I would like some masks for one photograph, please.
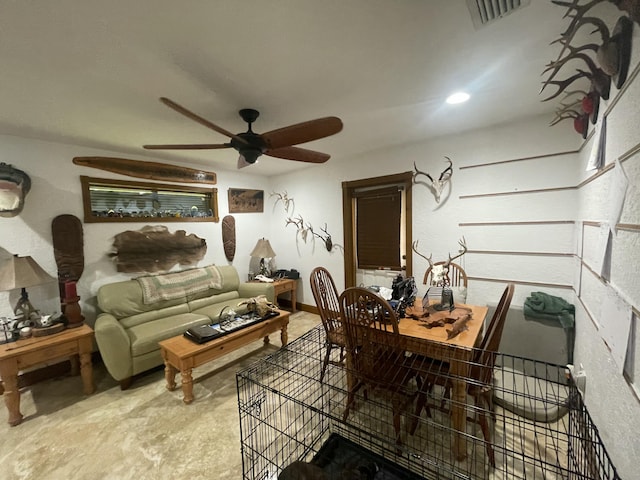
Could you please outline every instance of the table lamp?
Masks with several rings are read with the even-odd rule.
[[[270,272],[265,262],[265,258],[272,258],[276,256],[276,255],[271,246],[269,240],[263,238],[259,239],[250,256],[256,258],[260,258],[260,274],[268,276]]]
[[[21,296],[14,309],[14,313],[17,317],[21,317],[26,321],[30,321],[32,314],[37,313],[37,311],[30,302],[26,288],[56,280],[40,267],[31,256],[21,257],[15,255],[1,260],[0,261],[0,291],[6,291],[21,288]]]

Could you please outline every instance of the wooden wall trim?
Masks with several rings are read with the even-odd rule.
[[[597,172],[590,176],[585,179],[577,185],[577,188],[581,188],[585,186],[598,178],[607,172],[614,168],[615,163],[609,163],[597,171]]]
[[[634,231],[640,231],[640,224],[617,223],[615,228],[619,230]],[[583,226],[601,227],[605,222],[593,221],[588,221],[583,221]]]
[[[457,224],[461,227],[480,226],[506,226],[529,225],[545,225],[568,224],[575,224],[575,220],[543,220],[541,221],[514,221],[492,222],[464,222]]]
[[[461,195],[457,198],[461,199],[465,199],[485,197],[504,196],[511,195],[515,195],[548,192],[558,191],[573,190],[577,188],[576,186],[566,186],[564,187],[555,187],[538,189],[526,190],[511,191],[505,192],[498,192],[481,194]]]
[[[510,159],[493,162],[489,162],[477,164],[463,166],[459,167],[459,170],[491,166],[508,163],[526,161],[558,156],[561,156],[579,153],[579,150],[572,150],[570,151],[565,151],[553,153],[537,155],[533,156]]]
[[[507,284],[505,283],[512,283],[522,285],[528,285],[540,287],[557,288],[565,289],[569,289],[573,290],[573,285],[562,284],[558,284],[542,282],[536,282],[520,280],[506,279],[501,279],[486,277],[481,277],[467,276],[468,280],[490,282]]]
[[[557,257],[573,257],[576,255],[573,253],[549,252],[516,251],[509,251],[487,250],[467,250],[467,254],[473,253],[474,254],[502,255],[525,256],[534,256]]]

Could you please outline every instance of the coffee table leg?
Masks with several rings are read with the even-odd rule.
[[[287,325],[283,325],[281,328],[281,342],[282,346],[286,346],[288,342],[288,334]]]
[[[182,384],[183,396],[184,394],[183,401],[185,404],[189,404],[193,402],[194,398],[193,393],[193,386],[192,369],[186,369],[181,371]]]
[[[9,426],[14,426],[19,425],[22,421],[23,417],[20,411],[20,393],[18,387],[18,380],[17,375],[18,373],[17,364],[13,363],[4,363],[0,365],[0,375],[3,379],[4,391],[4,401],[9,414],[8,420]]]
[[[80,372],[83,384],[83,390],[84,394],[88,395],[94,393],[95,389],[95,386],[93,382],[92,368],[91,355],[90,353],[80,353]]]
[[[264,337],[264,345],[268,345],[270,342],[269,336],[268,335]]]
[[[175,377],[178,370],[172,366],[169,362],[165,360],[165,374],[166,386],[167,390],[171,391],[175,390],[176,386]]]

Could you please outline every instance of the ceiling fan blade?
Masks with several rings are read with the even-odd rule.
[[[265,151],[264,154],[274,157],[283,159],[313,163],[325,163],[330,157],[330,155],[324,153],[297,147],[284,147],[280,148]]]
[[[261,135],[266,144],[268,149],[277,149],[311,141],[326,137],[337,133],[341,131],[343,127],[342,121],[336,117],[325,117],[296,124],[267,132]]]
[[[249,143],[246,140],[207,120],[165,97],[161,97],[160,100],[166,105],[187,117],[209,128],[230,138],[232,138],[245,144]]]
[[[143,148],[147,149],[156,150],[170,149],[183,150],[191,150],[212,149],[216,149],[231,148],[231,144],[162,144],[158,145],[143,145]]]

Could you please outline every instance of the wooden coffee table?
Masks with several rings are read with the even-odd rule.
[[[59,333],[48,336],[28,338],[11,343],[0,345],[0,374],[4,389],[4,400],[9,413],[8,423],[12,426],[20,424],[23,417],[20,411],[20,393],[18,387],[18,372],[36,365],[67,357],[71,359],[72,365],[72,374],[77,374],[79,357],[79,367],[85,394],[90,394],[94,392],[92,373],[91,355],[93,346],[93,330],[85,324],[78,327],[66,329]]]
[[[203,344],[197,344],[181,335],[159,342],[161,353],[165,363],[165,376],[168,390],[173,391],[176,387],[175,377],[177,372],[180,371],[183,394],[183,402],[188,405],[194,401],[192,369],[207,363],[263,337],[265,345],[269,343],[268,335],[280,330],[282,346],[286,345],[288,340],[287,329],[290,313],[279,309],[279,315],[230,333]]]

